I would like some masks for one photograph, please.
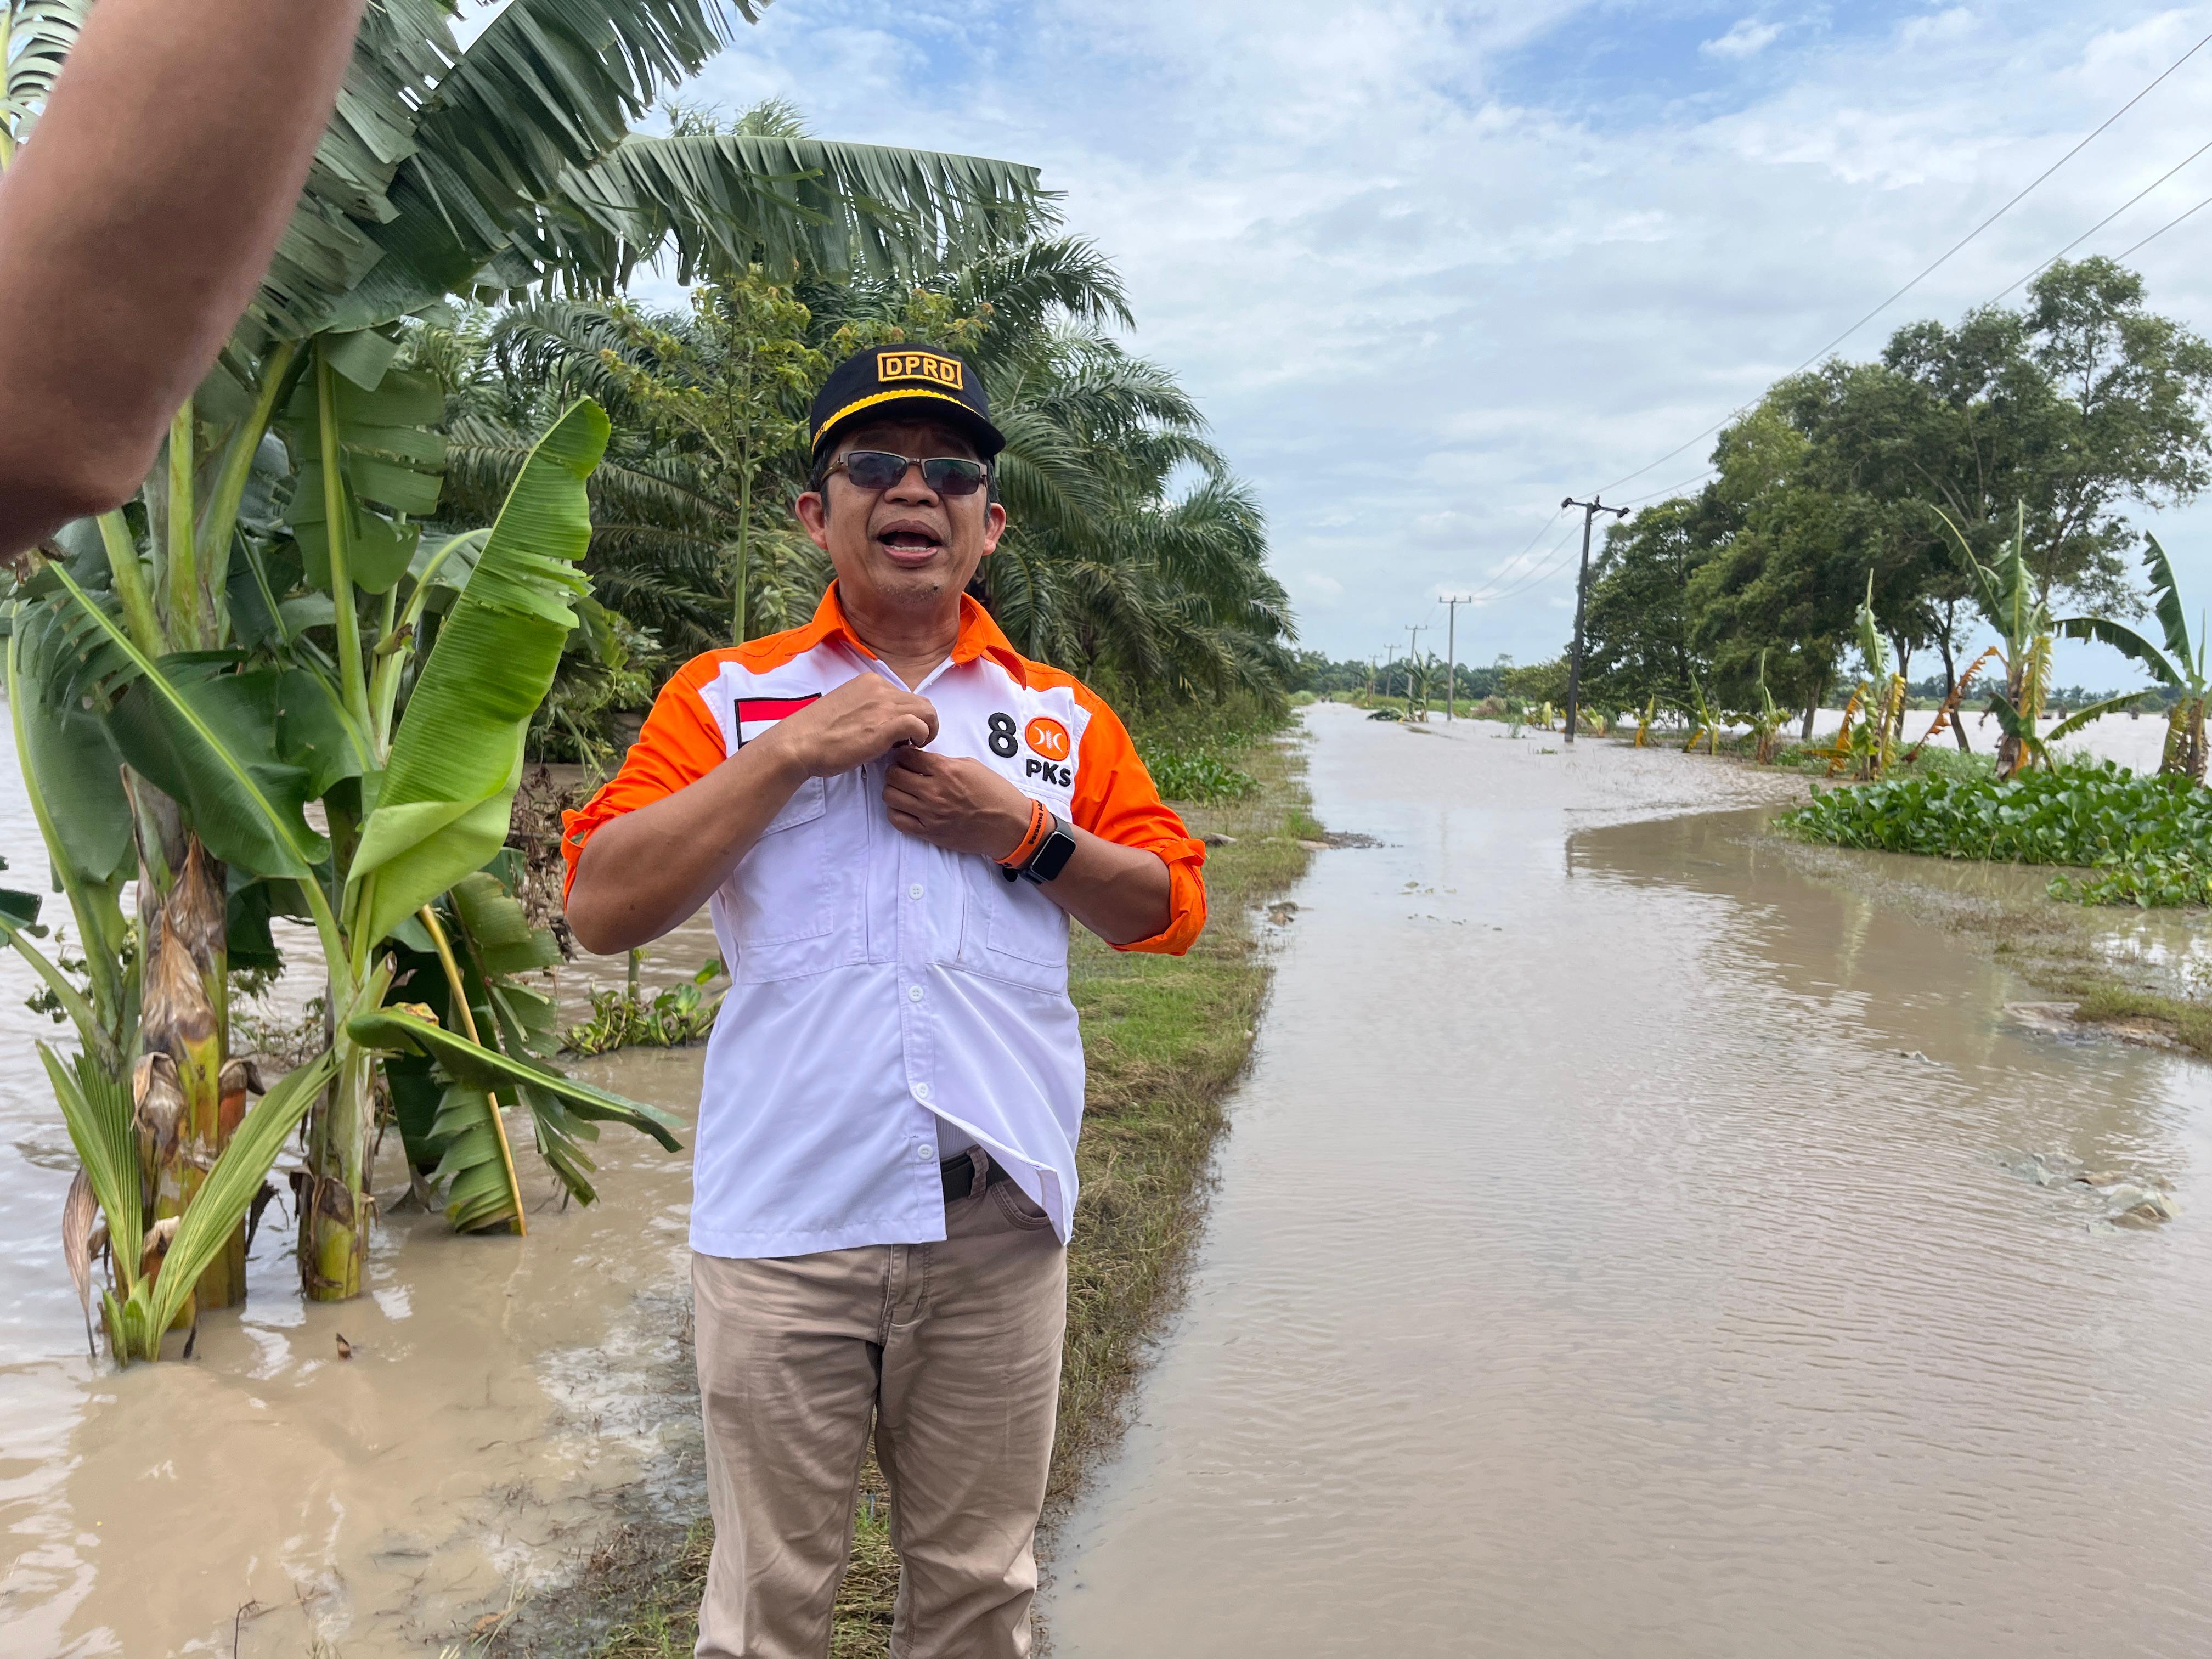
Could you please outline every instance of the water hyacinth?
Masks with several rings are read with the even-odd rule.
[[[2183,776],[2137,775],[2105,761],[2028,772],[2009,781],[1943,775],[1914,776],[1823,793],[1778,823],[1793,833],[1838,846],[1943,857],[2083,867],[2091,873],[2053,881],[2053,896],[2082,902],[2172,906],[2212,904],[2212,793]]]

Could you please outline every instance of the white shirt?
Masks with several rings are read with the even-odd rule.
[[[945,1237],[939,1149],[978,1143],[1047,1213],[1063,1243],[1071,1234],[1085,1072],[1077,1014],[1066,994],[1068,919],[1045,893],[987,860],[938,848],[894,829],[882,801],[886,759],[802,784],[711,897],[710,915],[733,981],[709,1039],[696,1136],[691,1247],[714,1256],[780,1257],[859,1245],[937,1241]],[[1118,718],[1073,677],[1020,657],[981,607],[963,599],[960,635],[950,659],[915,690],[935,704],[940,726],[932,752],[977,758],[1065,818],[1111,842],[1156,851],[1171,869],[1172,915],[1161,935],[1119,948],[1182,953],[1204,926],[1203,848],[1161,801]],[[807,702],[865,672],[901,682],[849,632],[833,585],[808,627],[693,659],[666,686],[618,775],[564,824],[571,882],[580,848],[601,823],[684,787]]]

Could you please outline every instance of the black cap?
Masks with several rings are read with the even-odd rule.
[[[981,459],[990,459],[1003,449],[1006,441],[989,419],[987,394],[978,373],[957,356],[915,345],[872,347],[848,358],[833,369],[812,402],[810,417],[811,453],[817,459],[842,432],[864,421],[935,419],[970,436]]]

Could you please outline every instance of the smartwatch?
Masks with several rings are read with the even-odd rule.
[[[1018,865],[1000,865],[1009,881],[1019,875],[1040,887],[1068,866],[1068,859],[1075,855],[1075,834],[1056,811],[1045,811],[1053,824],[1033,853]]]

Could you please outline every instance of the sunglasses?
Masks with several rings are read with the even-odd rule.
[[[871,492],[886,491],[902,480],[909,468],[919,465],[926,488],[946,498],[966,497],[982,489],[988,480],[988,468],[984,463],[966,458],[941,457],[921,459],[884,452],[854,450],[824,469],[823,476],[842,471],[856,488]]]

